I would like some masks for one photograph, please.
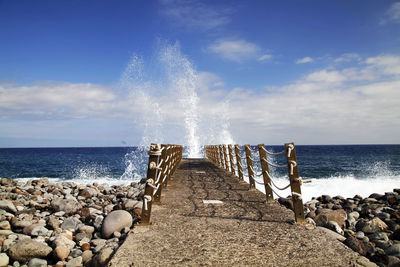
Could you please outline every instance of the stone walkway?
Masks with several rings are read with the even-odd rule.
[[[187,266],[371,266],[368,261],[319,229],[311,229],[294,223],[294,216],[292,212],[276,203],[265,204],[265,195],[255,190],[248,190],[248,185],[203,159],[191,159],[182,161],[167,189],[162,192],[162,205],[153,205],[152,220],[155,224],[151,226],[137,226],[118,250],[110,262],[108,266],[174,266],[178,265]],[[222,204],[206,204],[202,200],[220,200]]]

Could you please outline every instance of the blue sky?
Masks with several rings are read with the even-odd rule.
[[[189,94],[195,105],[196,135],[201,136],[200,143],[219,142],[259,143],[280,144],[287,141],[294,141],[301,144],[400,143],[400,110],[396,101],[400,96],[400,1],[186,1],[174,0],[152,1],[20,1],[0,0],[0,147],[29,146],[113,146],[125,143],[135,145],[154,134],[152,127],[161,132],[154,139],[169,142],[189,142],[187,125],[182,125],[182,106],[172,104],[181,93],[173,89],[178,73],[166,74],[169,65],[160,63],[160,53],[171,50],[180,64],[187,64],[194,73],[186,73],[185,79],[191,79],[196,82]],[[135,81],[128,86],[122,86],[123,75],[132,64],[132,55],[138,56],[143,63],[146,81]],[[156,100],[161,113],[158,124],[143,125],[151,112],[141,107],[139,93]]]

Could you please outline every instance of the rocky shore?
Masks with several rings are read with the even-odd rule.
[[[140,215],[142,203],[144,184],[134,182],[129,186],[111,186],[103,184],[81,185],[69,182],[50,184],[48,179],[31,180],[26,183],[18,182],[12,179],[0,178],[0,266],[27,266],[31,267],[42,266],[104,266],[121,244]]]
[[[346,198],[339,196],[332,197],[328,195],[323,195],[305,203],[304,205],[307,221],[317,227],[320,227],[330,234],[335,235],[337,239],[358,253],[368,258],[379,266],[400,266],[400,189],[394,189],[393,192],[388,192],[384,194],[373,194],[366,198],[357,195],[352,198]],[[280,203],[288,207],[293,209],[293,205],[290,200],[284,199],[279,199]]]

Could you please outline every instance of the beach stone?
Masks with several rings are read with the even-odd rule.
[[[11,226],[9,222],[7,221],[1,221],[0,224],[0,229],[5,230],[11,230]]]
[[[356,238],[355,236],[349,235],[344,242],[344,244],[351,248],[354,251],[358,253],[363,256],[366,256],[366,249],[364,243]]]
[[[63,246],[59,246],[54,249],[54,252],[56,256],[59,260],[63,261],[68,257],[70,253],[70,249],[66,248],[68,247]]]
[[[293,201],[291,199],[285,198],[278,198],[278,202],[282,205],[289,209],[294,210],[294,208]]]
[[[76,231],[78,228],[82,223],[79,219],[73,216],[66,218],[62,224],[61,225],[61,229],[65,230],[69,230]]]
[[[60,228],[60,224],[61,224],[59,219],[56,217],[51,215],[47,219],[47,225],[51,228],[55,230],[59,228]]]
[[[58,234],[54,240],[53,242],[53,246],[56,247],[63,246],[69,249],[70,250],[74,248],[75,244],[75,242],[66,237],[64,234]]]
[[[75,241],[78,242],[82,241],[83,240],[90,240],[92,236],[91,234],[83,233],[77,233],[75,236]]]
[[[390,267],[396,267],[400,266],[400,259],[394,256],[388,256],[388,261],[387,266]]]
[[[88,243],[83,243],[81,246],[82,251],[85,251],[90,249],[90,244]]]
[[[385,248],[385,253],[390,256],[394,256],[400,258],[400,242],[399,244],[395,244],[391,246],[386,249]]]
[[[369,261],[366,257],[362,256],[358,258],[356,262],[357,262],[356,267],[376,267],[379,266],[374,263]]]
[[[82,258],[83,257],[79,256],[75,258],[74,258],[67,262],[66,267],[78,267],[82,266]]]
[[[14,240],[8,239],[7,239],[3,241],[2,249],[3,251],[7,251],[9,248],[15,244]]]
[[[79,194],[79,196],[86,198],[90,198],[97,195],[97,191],[95,189],[87,187],[88,188],[83,189]]]
[[[400,229],[396,229],[398,230],[395,230],[391,236],[391,240],[392,239],[400,241]]]
[[[17,211],[16,207],[14,205],[11,201],[7,200],[0,200],[0,209],[2,209],[9,212],[16,213]]]
[[[93,252],[90,250],[85,250],[84,252],[83,250],[82,257],[82,262],[85,263],[92,259],[93,255]]]
[[[97,215],[99,216],[96,216],[94,221],[93,224],[96,229],[100,230],[102,226],[104,218],[102,215]],[[111,211],[110,215],[112,213]]]
[[[78,228],[78,232],[83,233],[85,233],[89,235],[92,235],[95,230],[96,229],[92,226],[87,225],[83,225]]]
[[[41,226],[37,226],[32,229],[30,233],[31,236],[46,236],[48,234],[49,230],[45,228],[46,227],[39,225]]]
[[[94,266],[105,266],[107,262],[108,262],[111,257],[111,256],[113,253],[113,249],[108,247],[101,250],[99,254],[95,256],[95,261],[97,265]]]
[[[325,226],[329,229],[336,232],[336,233],[341,234],[343,235],[344,233],[343,229],[340,227],[336,221],[329,221],[327,225]]]
[[[103,245],[107,242],[106,241],[105,239],[93,239],[92,241],[91,239],[91,244],[94,246]]]
[[[384,249],[388,248],[391,244],[390,245],[389,239],[387,235],[387,234],[380,232],[378,233],[376,233],[368,235],[369,240],[374,243],[376,244],[376,246],[381,248]]]
[[[78,257],[82,255],[82,250],[78,248],[75,248],[71,250],[70,255],[71,256],[74,258]]]
[[[35,258],[34,258],[30,260],[28,264],[28,267],[47,267],[47,261],[43,259]]]
[[[317,229],[319,229],[324,232],[329,236],[335,239],[341,241],[339,242],[344,242],[346,239],[347,238],[327,228],[318,226]]]
[[[322,209],[315,219],[315,223],[319,226],[325,226],[330,222],[328,221],[333,221],[337,222],[340,228],[344,228],[346,224],[347,214],[343,209],[334,210]]]
[[[360,231],[359,231],[355,233],[355,237],[359,239],[363,239],[365,235],[364,232]]]
[[[78,201],[74,198],[67,198],[65,199],[59,198],[55,199],[51,202],[51,205],[56,212],[62,211],[66,213],[64,214],[69,214],[76,213],[81,207],[81,206]]]
[[[25,239],[19,241],[14,245],[10,248],[8,252],[10,257],[14,260],[21,261],[23,262],[28,261],[33,258],[40,258],[45,257],[52,252],[52,248],[47,245],[37,241],[29,239]]]
[[[9,262],[9,258],[7,254],[5,253],[0,253],[0,267],[8,266]]]
[[[387,229],[388,227],[381,219],[377,218],[373,218],[372,220],[364,222],[361,229],[364,233],[374,233],[383,231]],[[356,226],[356,228],[359,223],[361,222],[359,221]]]
[[[115,210],[117,211],[113,211],[106,216],[102,225],[102,237],[107,238],[111,237],[114,232],[119,232],[125,227],[131,227],[133,222],[133,219],[130,213],[126,211],[122,210]]]

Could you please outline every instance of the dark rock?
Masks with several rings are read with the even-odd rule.
[[[399,244],[395,244],[386,249],[385,248],[385,253],[389,256],[394,256],[400,258],[400,242]]]
[[[348,236],[344,242],[344,244],[351,248],[354,251],[358,253],[363,256],[366,256],[367,252],[364,243],[353,236]]]
[[[319,226],[323,226],[327,225],[329,221],[334,221],[338,223],[339,227],[344,228],[346,224],[345,220],[347,219],[347,214],[343,209],[335,210],[329,210],[325,209],[320,211],[318,215],[315,219],[316,224]]]
[[[381,200],[386,196],[381,194],[375,193],[371,194],[368,198],[372,198],[377,200]]]
[[[291,199],[285,198],[279,198],[278,201],[279,203],[289,209],[294,210],[293,201]]]

